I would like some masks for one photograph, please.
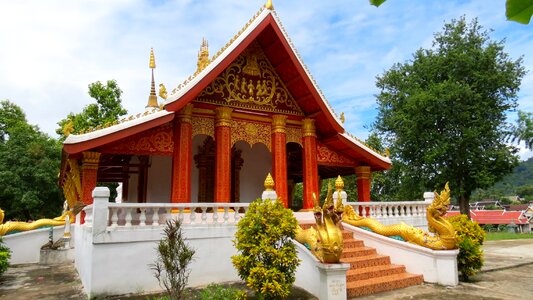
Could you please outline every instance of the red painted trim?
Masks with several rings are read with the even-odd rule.
[[[111,133],[107,135],[93,139],[73,144],[64,144],[63,149],[66,153],[71,154],[79,153],[85,151],[119,140],[123,138],[128,137],[141,132],[164,124],[170,121],[174,118],[174,114],[171,114],[143,123],[137,125],[133,127],[127,128],[117,132]]]

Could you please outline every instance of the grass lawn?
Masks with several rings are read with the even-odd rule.
[[[519,233],[499,232],[487,232],[486,235],[486,240],[502,240],[521,239],[533,239],[533,233]]]

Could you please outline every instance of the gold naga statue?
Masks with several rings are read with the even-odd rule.
[[[343,251],[343,236],[341,224],[342,219],[343,205],[340,196],[335,204],[332,194],[331,184],[328,184],[328,192],[323,207],[321,208],[316,196],[313,192],[313,195],[315,224],[316,228],[312,227],[308,229],[304,229],[298,224],[295,239],[308,247],[314,256],[324,263],[339,263],[341,255]]]
[[[366,218],[358,215],[351,206],[347,206],[344,211],[343,218],[343,222],[358,227],[366,227],[378,234],[386,236],[401,236],[405,241],[435,250],[448,250],[457,248],[455,230],[452,224],[444,218],[450,203],[450,190],[447,182],[444,189],[439,195],[435,190],[435,199],[431,205],[427,207],[427,219],[430,232],[435,233],[433,235],[418,228],[402,223],[386,226],[371,218]]]
[[[40,219],[30,223],[28,222],[9,221],[4,224],[4,211],[0,208],[0,236],[3,236],[7,234],[12,232],[25,231],[37,229],[41,227],[48,226],[60,226],[65,225],[67,215],[71,223],[75,222],[75,217],[73,211],[67,210],[60,216],[53,219]]]

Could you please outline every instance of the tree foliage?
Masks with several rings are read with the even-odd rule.
[[[26,220],[57,216],[61,211],[63,200],[62,195],[57,185],[57,173],[59,168],[61,151],[59,143],[54,139],[41,132],[38,127],[28,124],[24,113],[20,107],[6,100],[0,102],[0,207],[6,211],[6,220],[13,219]]]
[[[435,35],[432,49],[420,49],[415,52],[411,61],[396,64],[377,79],[377,87],[381,90],[377,98],[379,113],[373,129],[382,134],[390,145],[392,155],[401,165],[400,181],[403,187],[420,194],[425,190],[432,190],[448,181],[460,205],[462,213],[469,214],[468,204],[471,193],[477,188],[489,187],[511,171],[518,162],[515,149],[504,144],[506,112],[516,106],[516,100],[521,80],[525,73],[521,58],[513,60],[505,53],[503,41],[492,41],[475,18],[469,25],[463,17],[444,25],[443,31]]]
[[[127,111],[122,107],[121,100],[122,91],[115,80],[108,80],[105,86],[99,81],[89,84],[89,96],[95,99],[97,103],[92,103],[86,106],[81,112],[76,114],[71,113],[64,119],[57,123],[60,127],[55,132],[60,135],[63,141],[66,137],[65,131],[69,126],[73,133],[78,133],[88,129],[114,122],[127,113]]]
[[[533,113],[530,112],[518,111],[518,119],[516,125],[511,125],[510,130],[510,141],[514,143],[515,142],[519,143],[524,142],[527,149],[533,150]]]
[[[254,290],[258,299],[279,299],[286,298],[290,293],[292,285],[295,280],[295,274],[299,261],[297,257],[295,245],[290,239],[294,239],[297,221],[289,209],[285,209],[279,200],[266,200],[256,199],[250,206],[244,217],[239,222],[234,244],[239,253],[231,258],[241,279],[245,280],[248,286]]]

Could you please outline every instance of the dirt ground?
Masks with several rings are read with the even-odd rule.
[[[533,299],[533,240],[515,240],[511,241],[491,241],[484,244],[485,258],[485,264],[481,273],[473,277],[469,283],[461,283],[456,287],[448,287],[430,284],[426,284],[364,297],[356,298],[361,300],[368,299],[432,299],[441,300],[460,299],[464,300],[475,299],[489,300],[498,299]],[[32,264],[11,267],[0,279],[0,299],[20,300],[35,299],[87,299],[85,295],[73,264],[50,266]],[[311,297],[306,297],[300,294],[296,299],[316,299]],[[113,299],[121,299],[120,296]]]

